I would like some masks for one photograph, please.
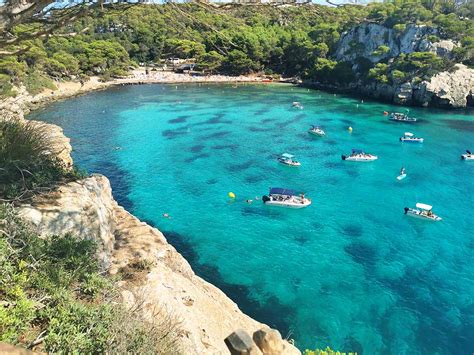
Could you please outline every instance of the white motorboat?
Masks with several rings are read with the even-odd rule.
[[[408,111],[405,115],[405,113],[399,113],[395,112],[390,114],[389,120],[399,122],[403,122],[412,123],[417,121],[417,119],[412,117],[409,117],[408,115]]]
[[[407,132],[405,132],[403,137],[400,137],[400,141],[403,142],[421,143],[423,143],[424,139],[424,138],[415,137],[413,133]]]
[[[292,102],[292,106],[293,108],[302,109],[304,108],[302,104],[299,102]]]
[[[405,214],[410,216],[429,220],[434,221],[440,221],[443,219],[432,212],[432,206],[426,204],[420,203],[416,203],[416,208],[410,208],[406,207],[404,208]]]
[[[278,161],[283,164],[285,165],[294,167],[302,165],[301,164],[301,163],[293,159],[294,157],[295,156],[287,153],[283,153],[278,157]]]
[[[474,160],[474,154],[472,154],[470,150],[466,150],[466,154],[462,154],[461,157],[461,159],[466,160]]]
[[[342,155],[342,160],[348,161],[361,162],[368,162],[377,160],[378,158],[376,155],[368,154],[358,149],[353,149],[351,155],[347,156],[346,155]]]
[[[313,135],[321,136],[325,136],[325,132],[324,131],[320,126],[313,125],[312,124],[310,128],[307,132]]]
[[[270,206],[276,206],[280,207],[293,208],[297,209],[306,207],[311,204],[311,200],[305,197],[304,194],[296,194],[295,190],[280,188],[270,188],[269,195],[265,195],[261,198],[264,204]]]

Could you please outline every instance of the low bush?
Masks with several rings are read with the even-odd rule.
[[[50,153],[50,142],[44,129],[37,125],[26,122],[15,120],[0,122],[0,200],[7,201],[23,200],[29,198],[36,193],[48,190],[55,186],[57,182],[71,181],[81,176],[75,169],[66,169],[62,163],[54,156]]]
[[[101,275],[96,257],[96,244],[90,240],[79,240],[69,235],[62,237],[55,236],[40,238],[18,217],[11,205],[1,204],[0,209],[0,287],[0,342],[6,342],[51,353],[88,353],[180,354],[181,350],[179,346],[179,322],[161,309],[151,310],[147,308],[145,317],[144,303],[140,297],[129,310],[121,305],[119,294],[111,280]]]

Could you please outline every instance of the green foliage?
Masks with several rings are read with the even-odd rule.
[[[23,82],[28,92],[33,95],[36,95],[44,91],[45,88],[52,90],[56,90],[56,87],[51,79],[47,76],[40,72],[36,71],[31,71],[24,76]]]
[[[203,54],[197,57],[198,68],[206,72],[212,73],[219,70],[224,60],[224,56],[220,54],[215,51],[211,51]]]
[[[13,87],[13,85],[11,82],[11,77],[5,74],[0,74],[0,97],[12,97],[16,96],[16,92]]]
[[[382,45],[377,48],[377,49],[373,51],[372,55],[377,56],[384,56],[390,52],[390,47],[383,45]]]
[[[232,50],[228,55],[223,65],[223,70],[227,73],[232,75],[247,74],[259,69],[258,64],[254,62],[243,52],[239,50]]]
[[[473,2],[457,3],[453,0],[389,0],[361,6],[342,6],[333,8],[319,5],[300,7],[243,6],[227,7],[206,11],[198,4],[187,4],[155,6],[141,5],[124,8],[119,11],[96,13],[92,12],[87,16],[69,24],[56,35],[24,42],[31,50],[16,56],[0,58],[0,73],[11,76],[9,83],[4,80],[0,81],[0,95],[13,95],[10,85],[17,85],[25,80],[27,73],[44,73],[56,80],[73,79],[95,75],[105,80],[126,75],[130,67],[138,63],[157,63],[169,57],[195,59],[198,67],[208,73],[245,74],[258,71],[289,76],[295,76],[335,83],[335,79],[330,78],[317,67],[330,64],[319,59],[333,60],[334,51],[342,33],[352,27],[368,20],[394,29],[394,36],[400,36],[410,24],[422,24],[438,29],[437,33],[425,38],[433,42],[437,36],[442,39],[448,38],[461,42],[461,47],[454,49],[454,59],[473,66],[473,42],[463,40],[474,37],[474,22],[472,18]],[[422,58],[422,63],[433,62],[429,70],[391,64],[386,77],[379,76],[377,80],[385,81],[397,80],[390,73],[394,70],[403,71],[408,81],[415,76],[422,78],[435,72],[448,64],[439,65],[434,58]],[[50,86],[48,82],[37,77],[27,85],[32,92],[40,92],[43,85]],[[377,75],[368,76],[370,67],[364,63],[358,70],[358,77],[364,80],[375,80]],[[349,64],[338,64],[343,73],[330,72],[336,75],[339,82],[354,75],[347,70]],[[391,50],[383,44],[372,53],[381,58],[387,58]],[[349,52],[357,55],[363,51],[365,44],[354,41],[350,46]],[[14,30],[18,32],[31,31],[33,25],[22,25]],[[79,33],[74,36],[61,36],[72,31]],[[315,72],[319,77],[310,78]]]
[[[59,181],[69,180],[74,179],[79,176],[76,171],[65,169],[63,165],[52,156],[49,147],[49,141],[46,133],[43,128],[31,123],[26,123],[18,121],[0,121],[0,128],[0,179],[0,199],[9,200],[26,199],[39,192],[50,188]]]
[[[386,64],[382,63],[378,63],[375,67],[369,70],[368,77],[376,81],[377,82],[386,84],[389,82],[388,77],[388,72],[389,66]]]
[[[0,269],[0,297],[2,304],[0,308],[0,341],[26,346],[34,341],[40,344],[40,350],[50,353],[138,353],[179,354],[178,322],[172,317],[162,312],[147,310],[156,321],[151,321],[143,317],[144,308],[139,303],[132,309],[126,309],[120,305],[117,291],[111,281],[100,274],[99,266],[95,256],[97,247],[92,240],[79,240],[69,235],[40,238],[19,218],[11,206],[2,204],[0,208]]]

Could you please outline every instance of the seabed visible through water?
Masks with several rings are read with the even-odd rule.
[[[29,116],[60,125],[71,139],[75,163],[90,172],[102,173],[110,178],[115,198],[132,213],[158,227],[190,262],[197,273],[223,290],[249,315],[278,329],[295,340],[300,349],[330,346],[334,349],[369,354],[469,354],[474,350],[474,229],[471,223],[474,203],[474,162],[460,161],[460,155],[467,149],[474,149],[474,111],[450,111],[411,109],[411,114],[421,120],[413,125],[389,122],[382,112],[403,108],[283,85],[209,85],[152,85],[115,88],[56,103],[44,110],[34,112]],[[270,186],[297,189],[313,199],[313,205],[303,210],[268,208],[254,198],[267,193]],[[404,206],[413,207],[417,201],[431,204],[444,221],[433,223],[406,217],[403,212]],[[348,154],[354,147],[379,156],[379,161],[361,164],[341,161],[341,154]],[[302,164],[298,169],[276,163],[276,154],[293,153]],[[398,140],[407,130],[425,138],[424,144],[404,144]],[[326,132],[326,138],[310,136],[307,130],[311,124],[320,124]],[[409,175],[402,182],[395,179],[403,165]],[[292,101],[300,101],[305,110],[292,109]],[[237,196],[233,203],[228,196],[230,190]],[[173,218],[162,218],[166,212]]]

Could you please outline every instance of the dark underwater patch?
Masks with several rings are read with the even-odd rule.
[[[211,147],[211,149],[216,150],[223,150],[227,149],[234,150],[239,147],[238,146],[237,144],[228,144],[224,145],[215,145]]]
[[[283,122],[278,123],[277,126],[280,128],[284,128],[287,126],[300,121],[306,117],[307,115],[303,113],[297,115],[291,119]]]
[[[220,131],[202,137],[202,139],[206,139],[219,138],[223,137],[231,133],[230,131]]]
[[[347,224],[342,227],[342,233],[350,237],[358,237],[362,236],[363,232],[363,228],[361,225],[353,224]]]
[[[323,142],[324,144],[332,146],[337,145],[337,141],[328,139],[324,139]]]
[[[264,180],[265,178],[265,176],[261,175],[252,175],[250,176],[246,176],[244,180],[245,180],[246,183],[250,184],[257,183]]]
[[[213,185],[217,183],[219,181],[216,179],[210,179],[206,181],[206,184]]]
[[[290,330],[290,320],[295,319],[296,315],[295,309],[279,302],[277,298],[273,296],[267,297],[262,303],[252,298],[253,290],[249,287],[243,285],[226,283],[220,273],[219,269],[212,265],[201,263],[197,254],[194,250],[190,239],[183,235],[172,231],[162,231],[169,243],[174,246],[179,253],[189,262],[196,274],[203,278],[217,287],[225,293],[230,298],[237,303],[240,309],[251,317],[272,327],[279,330],[284,337]]]
[[[348,169],[346,170],[345,170],[347,175],[351,177],[354,177],[355,178],[360,176],[359,172],[355,170]]]
[[[259,127],[255,127],[251,126],[253,127],[249,127],[247,130],[251,132],[269,132],[274,130],[274,128],[272,127],[265,128]]]
[[[98,173],[105,175],[109,179],[112,189],[113,195],[117,202],[128,211],[133,211],[134,203],[127,197],[130,193],[130,187],[128,181],[132,181],[132,178],[128,172],[119,168],[119,166],[110,161],[103,161],[98,163],[94,170]]]
[[[453,129],[463,132],[474,132],[474,121],[472,121],[456,119],[457,120],[448,120],[446,121],[448,126]]]
[[[265,124],[272,122],[274,122],[277,120],[274,118],[268,118],[261,120],[260,123]]]
[[[187,127],[185,128],[181,128],[173,130],[165,130],[162,132],[162,136],[167,137],[165,138],[171,139],[187,134]]]
[[[196,145],[194,146],[193,146],[189,149],[190,151],[196,153],[196,152],[200,152],[206,147],[203,145]]]
[[[187,118],[192,117],[188,115],[183,115],[185,116],[180,116],[174,119],[172,119],[168,120],[168,123],[173,124],[182,123],[186,122]]]
[[[330,162],[325,162],[324,165],[325,168],[340,168],[343,164],[341,162],[337,162],[329,161]]]
[[[353,241],[348,245],[344,247],[345,252],[350,255],[355,262],[364,266],[367,270],[371,270],[378,260],[376,249],[372,246],[364,242],[360,241]]]
[[[190,163],[202,158],[206,158],[210,156],[208,153],[200,153],[202,154],[198,154],[186,159],[185,160],[186,163]]]
[[[245,162],[240,164],[232,164],[226,167],[227,170],[231,172],[239,172],[243,171],[252,167],[252,166],[255,162],[253,160],[249,160]]]

